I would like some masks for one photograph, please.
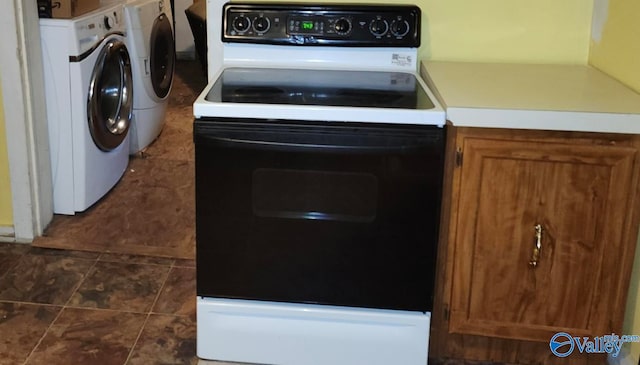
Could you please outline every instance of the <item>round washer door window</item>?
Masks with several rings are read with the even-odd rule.
[[[163,98],[167,96],[171,87],[175,64],[175,49],[173,33],[170,21],[165,14],[161,14],[155,19],[151,34],[150,45],[150,65],[151,81],[154,92],[159,98]]]
[[[91,77],[88,101],[88,120],[90,133],[96,146],[104,151],[109,151],[118,147],[125,139],[132,119],[133,103],[132,95],[133,83],[129,53],[124,43],[116,39],[108,40],[100,52]]]

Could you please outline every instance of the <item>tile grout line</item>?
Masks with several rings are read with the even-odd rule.
[[[36,350],[40,345],[47,334],[52,327],[59,318],[64,310],[64,307],[61,307],[60,310],[54,319],[45,330],[40,338],[29,353],[27,357],[24,361],[23,364],[27,364],[32,357]]]
[[[128,364],[132,356],[140,338],[148,322],[151,312],[149,312],[145,314],[145,319],[135,339],[123,364],[124,365]]]
[[[47,334],[60,317],[66,308],[68,308],[68,305],[74,295],[88,276],[89,272],[95,267],[97,263],[99,258],[102,254],[95,258],[93,263],[87,270],[84,274],[82,278],[74,288],[64,305],[62,305],[60,310],[54,319],[45,330],[40,338],[28,355],[23,364],[27,364],[37,349],[40,345]]]
[[[137,336],[132,345],[128,355],[123,365],[128,364],[141,337],[152,313],[155,306],[167,282],[173,268],[173,261],[172,264],[168,265],[169,269],[164,279],[162,284],[159,289],[147,313],[146,312],[146,317],[139,331]]]
[[[160,263],[146,262],[138,262],[122,260],[105,260],[97,259],[98,262],[107,263],[113,263],[131,265],[139,265],[154,266],[169,267],[173,267],[173,262],[174,264],[175,259],[170,259],[171,263],[164,264]],[[137,256],[141,256],[153,258],[159,258],[156,256],[137,255]],[[158,257],[163,259],[165,259],[162,257]]]
[[[33,302],[18,300],[8,300],[0,299],[0,303],[7,303],[23,305],[39,306],[48,307],[52,307],[63,308],[63,305],[59,305],[47,303],[43,303]]]

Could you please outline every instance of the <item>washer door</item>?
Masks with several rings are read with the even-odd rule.
[[[124,43],[117,39],[111,39],[106,42],[99,55],[94,67],[89,88],[88,107],[88,121],[90,133],[95,144],[103,151],[110,151],[118,147],[125,139],[132,119],[133,103],[132,95],[133,83],[129,53]]]
[[[151,81],[154,92],[160,98],[166,97],[170,90],[174,71],[175,61],[175,49],[173,33],[169,18],[163,13],[156,18],[153,26],[150,41],[150,65]]]

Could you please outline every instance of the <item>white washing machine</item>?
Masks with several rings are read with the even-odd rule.
[[[131,131],[130,153],[133,154],[144,149],[158,137],[163,127],[169,95],[172,85],[175,63],[175,47],[171,8],[168,0],[136,0],[125,3],[125,11],[127,22],[127,40],[132,60],[132,67],[134,79],[134,116]]]
[[[73,19],[40,19],[41,42],[44,62],[45,88],[53,183],[54,213],[71,215],[87,209],[107,193],[121,178],[128,164],[129,146],[129,129],[132,118],[133,104],[133,81],[130,58],[125,41],[125,20],[123,5],[113,4]]]

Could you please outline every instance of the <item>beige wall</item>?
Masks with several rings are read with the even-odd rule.
[[[540,0],[536,1],[518,0],[485,0],[481,1],[465,0],[416,0],[423,12],[423,37],[425,41],[420,53],[423,59],[486,62],[562,63],[577,63],[586,64],[589,50],[589,39],[593,7],[593,0]]]
[[[640,92],[640,0],[596,0],[594,11],[594,18],[589,61],[591,65],[600,69]]]
[[[7,145],[5,127],[4,110],[3,103],[2,90],[0,87],[0,226],[13,226],[11,192],[9,172],[8,164]]]
[[[589,63],[593,66],[602,70],[640,93],[640,21],[640,2],[636,0],[595,0],[594,8],[593,27],[591,35]],[[628,299],[626,307],[619,310],[625,310],[624,334],[632,335],[640,335],[640,238],[637,246]],[[640,356],[640,342],[623,345],[631,352],[631,363],[636,364]]]

